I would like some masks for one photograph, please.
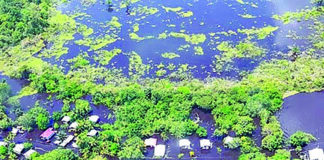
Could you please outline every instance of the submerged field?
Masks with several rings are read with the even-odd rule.
[[[310,104],[307,97],[301,102],[290,99],[306,96],[298,93],[321,91],[324,87],[324,25],[322,1],[260,0],[245,1],[239,0],[205,0],[179,1],[135,0],[40,0],[36,1],[0,0],[0,48],[0,105],[0,139],[8,144],[0,146],[0,159],[24,159],[22,155],[16,154],[14,149],[17,144],[24,144],[23,154],[32,149],[36,151],[29,159],[147,159],[155,158],[172,159],[260,159],[283,160],[299,157],[307,144],[313,142],[322,143],[321,136],[316,134],[316,126],[305,127],[306,123],[301,123],[304,119],[311,124],[322,112],[319,101],[310,107],[309,114],[299,114],[309,109],[297,109],[301,103]],[[159,144],[166,144],[166,154],[161,157],[154,157],[154,148],[145,147],[144,140],[151,137],[157,138]],[[56,136],[47,142],[39,138],[43,131],[52,126],[56,132]],[[210,139],[213,144],[212,149],[206,150],[200,148],[199,139]],[[190,149],[180,149],[178,141],[184,137],[191,141]],[[60,144],[70,135],[74,135],[73,140],[64,147],[54,144],[55,140]],[[87,118],[93,115],[99,115],[99,123],[92,122]],[[66,116],[71,117],[70,123],[62,123],[61,119]],[[99,131],[95,137],[87,134],[92,130]],[[77,127],[71,130],[69,125],[77,121]],[[22,128],[20,133],[12,133],[17,127]],[[231,141],[227,142],[228,137],[232,137]]]

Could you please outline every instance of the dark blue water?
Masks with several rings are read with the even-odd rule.
[[[312,143],[305,147],[305,149],[311,149],[318,146],[324,149],[324,115],[324,92],[315,92],[311,93],[302,93],[291,96],[285,99],[283,104],[283,108],[277,115],[280,122],[283,130],[287,138],[288,137],[297,131],[302,131],[310,133],[318,139],[317,141]]]
[[[260,62],[269,59],[281,57],[276,54],[280,51],[284,52],[288,51],[288,45],[308,45],[305,41],[292,40],[286,37],[288,30],[295,29],[297,33],[305,33],[305,28],[303,23],[294,23],[285,25],[271,18],[275,14],[282,14],[288,11],[296,11],[310,5],[308,1],[301,0],[297,1],[291,0],[275,0],[271,1],[263,0],[250,0],[248,4],[243,5],[234,0],[219,0],[215,1],[207,0],[188,1],[182,0],[165,0],[163,1],[151,0],[140,1],[131,5],[131,11],[141,6],[155,7],[160,11],[155,14],[139,20],[141,16],[137,15],[133,16],[127,15],[125,8],[120,9],[118,1],[113,1],[115,11],[107,12],[107,6],[100,1],[91,6],[87,7],[82,6],[78,0],[72,0],[72,1],[57,8],[68,14],[79,12],[87,13],[91,17],[86,17],[76,20],[94,29],[94,37],[105,34],[106,29],[101,26],[111,20],[112,15],[118,17],[121,24],[122,24],[121,31],[118,35],[121,39],[103,48],[105,50],[110,50],[114,48],[120,48],[125,53],[134,51],[140,55],[144,64],[149,64],[155,66],[161,63],[166,65],[172,63],[178,66],[182,64],[189,64],[190,67],[194,67],[191,72],[196,78],[204,78],[208,76],[215,77],[223,76],[228,77],[237,77],[240,71],[249,71],[256,67]],[[253,40],[267,50],[265,56],[254,59],[234,59],[233,68],[220,74],[212,71],[214,67],[213,63],[215,55],[221,55],[219,51],[214,49],[220,41],[229,41],[235,44],[247,37],[243,34],[239,34],[230,36],[218,35],[219,39],[215,40],[217,44],[211,43],[210,33],[220,32],[229,30],[236,31],[238,29],[261,28],[268,25],[281,27],[274,34],[263,40]],[[189,44],[184,39],[178,38],[157,39],[159,34],[165,32],[179,32],[183,29],[185,34],[195,34],[202,33],[206,35],[207,40],[200,45],[203,49],[205,54],[201,56],[194,54],[193,46],[189,47],[189,51],[177,51],[181,45]],[[83,51],[87,51],[89,47],[79,46],[70,42],[66,45],[69,49],[69,53],[60,58],[63,62],[64,69],[68,70],[69,68],[65,61],[76,56]],[[116,64],[115,68],[120,68],[127,76],[128,70],[128,57],[123,55],[119,55],[112,59],[111,64]],[[193,11],[193,17],[183,18],[172,12],[166,13],[162,6],[171,7],[182,7],[184,11]],[[154,36],[154,39],[148,39],[138,42],[130,39],[128,35],[132,29],[132,25],[138,22],[140,30],[136,33],[141,37],[148,36]],[[182,57],[169,60],[160,56],[165,52],[175,52]],[[156,66],[144,76],[151,77],[155,77]],[[238,15],[249,14],[257,17],[255,18],[243,18]],[[91,50],[89,53],[90,57],[95,55]],[[82,36],[76,36],[76,40],[82,39]],[[176,27],[167,27],[171,24]],[[107,68],[112,68],[112,65],[108,65]],[[251,6],[252,3],[257,6]],[[201,25],[202,21],[205,24]],[[300,29],[301,25],[304,28]]]

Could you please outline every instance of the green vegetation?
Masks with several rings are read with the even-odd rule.
[[[7,81],[3,79],[1,80],[0,81],[0,104],[2,104],[6,101],[5,100],[9,98],[10,94],[10,86],[5,82]]]
[[[204,53],[203,48],[199,46],[195,46],[194,48],[196,56],[197,55],[204,55]]]
[[[41,53],[42,56],[47,57],[49,58],[54,56],[58,58],[67,53],[68,53],[68,48],[63,46],[70,40],[74,39],[73,35],[76,33],[77,29],[77,25],[75,21],[70,17],[57,11],[53,13],[50,14],[54,14],[48,19],[49,26],[47,30],[43,35],[46,40],[50,43],[54,44],[49,48],[45,50]]]
[[[123,52],[122,51],[121,49],[116,49],[116,48],[114,49],[109,51],[105,50],[100,50],[96,52],[99,55],[93,59],[98,60],[101,65],[105,65],[109,64],[110,60],[119,54]]]
[[[133,11],[129,14],[133,16],[138,16],[144,18],[147,16],[156,14],[156,13],[160,11],[156,8],[154,7],[142,6],[138,6],[140,7],[135,7],[137,8],[131,10]]]
[[[163,53],[161,56],[164,58],[173,59],[181,56],[177,54],[172,52],[165,52],[167,53]]]
[[[240,33],[243,33],[247,35],[248,37],[253,38],[249,36],[253,36],[256,35],[259,40],[264,39],[278,29],[278,27],[268,26],[267,27],[259,28],[255,29],[257,28],[249,29],[238,29],[239,34]]]
[[[71,150],[67,149],[56,149],[52,151],[39,156],[34,157],[33,159],[38,160],[45,160],[49,159],[54,160],[78,160],[78,156]]]
[[[88,38],[80,40],[75,41],[76,44],[81,45],[88,46],[91,48],[88,50],[92,51],[93,50],[95,51],[100,49],[108,45],[117,41],[117,39],[116,38],[109,35],[105,35],[104,37],[96,38],[97,39],[89,38]]]
[[[119,21],[118,17],[114,16],[110,19],[112,20],[108,22],[108,26],[112,27],[113,28],[119,29],[123,26],[122,25]]]
[[[190,43],[193,44],[199,44],[205,42],[206,38],[207,37],[203,34],[194,34],[190,35],[183,33],[171,32],[169,35],[169,36],[177,38],[181,38],[185,39],[185,41]]]
[[[271,157],[269,157],[269,160],[284,160],[291,159],[291,156],[289,151],[281,149],[275,151],[277,152]]]
[[[237,2],[241,4],[245,4],[246,3],[242,0],[236,0]]]
[[[5,102],[7,103],[9,102],[6,102],[10,96],[10,87],[6,82],[5,80],[0,80],[0,130],[5,130],[12,126],[12,121],[6,114],[5,109],[6,107],[4,106]],[[0,155],[2,155],[1,152]]]
[[[215,56],[216,60],[216,62],[214,62],[215,66],[215,71],[218,72],[225,71],[227,70],[226,65],[231,63],[232,62],[234,58],[256,58],[262,56],[265,52],[265,50],[264,49],[259,47],[255,42],[252,42],[248,40],[244,40],[246,41],[242,41],[238,44],[234,46],[227,41],[224,41],[220,43],[217,47],[218,50],[224,53],[220,54],[222,55],[217,55]]]
[[[296,149],[298,152],[301,151],[301,148],[306,145],[313,141],[317,140],[316,139],[313,135],[300,131],[295,132],[293,135],[290,136],[289,140],[289,144],[294,147],[296,147]]]
[[[25,113],[16,120],[16,123],[19,125],[23,126],[23,128],[29,131],[31,131],[36,125],[37,123],[38,128],[42,130],[47,128],[47,127],[49,120],[49,115],[48,111],[39,105],[39,103],[36,103],[34,107],[30,109],[27,113]]]
[[[184,17],[184,18],[193,16],[193,12],[192,11],[188,11],[186,12],[181,12],[178,14],[182,17]]]
[[[81,0],[81,4],[85,6],[90,6],[96,3],[97,0]]]
[[[307,20],[314,18],[316,18],[322,15],[324,10],[324,6],[319,6],[321,7],[314,7],[310,9],[303,9],[297,12],[287,12],[282,15],[283,16],[275,15],[273,17],[274,19],[282,21],[285,24],[287,24],[294,20],[298,21]]]
[[[167,12],[171,12],[169,11],[174,12],[178,12],[182,10],[182,8],[180,7],[173,8],[169,7],[162,6],[162,8]]]
[[[207,135],[207,130],[203,127],[198,127],[196,131],[196,134],[200,137],[206,137]]]
[[[0,9],[0,46],[1,50],[7,48],[8,46],[12,46],[18,44],[22,39],[36,35],[42,33],[49,25],[48,21],[49,13],[49,9],[51,5],[48,0],[40,0],[36,1],[36,0],[31,1],[11,0],[1,0],[0,3],[1,8]]]
[[[234,80],[215,78],[204,80],[198,80],[191,77],[190,70],[194,67],[186,64],[159,63],[155,72],[157,79],[142,77],[152,69],[140,55],[134,51],[124,53],[128,58],[128,77],[113,69],[101,67],[109,64],[112,58],[123,52],[117,48],[109,50],[102,49],[121,39],[118,35],[121,31],[121,27],[125,27],[116,16],[112,16],[110,21],[97,24],[104,26],[105,33],[100,35],[94,34],[94,30],[75,21],[73,16],[63,14],[57,11],[46,1],[16,1],[0,0],[2,19],[0,48],[4,50],[0,57],[0,71],[5,75],[30,82],[21,90],[17,96],[10,97],[10,88],[5,81],[0,81],[0,129],[5,130],[13,126],[21,125],[25,129],[29,131],[35,128],[43,130],[49,127],[50,117],[55,121],[53,128],[58,129],[57,138],[62,141],[67,135],[67,124],[59,125],[59,120],[66,115],[70,117],[79,124],[75,132],[76,142],[79,148],[81,159],[105,159],[102,157],[118,157],[122,159],[139,159],[144,157],[145,146],[142,139],[159,133],[164,140],[172,136],[180,138],[195,134],[201,137],[207,137],[207,129],[190,119],[191,110],[196,107],[210,111],[215,121],[215,129],[214,136],[227,136],[230,132],[234,132],[236,136],[231,143],[225,144],[228,148],[240,148],[241,153],[240,160],[257,159],[290,159],[290,153],[283,149],[285,140],[280,124],[274,115],[281,107],[284,97],[300,92],[309,92],[323,89],[324,83],[324,59],[310,56],[298,57],[295,61],[281,60],[271,60],[264,62],[252,72],[242,76],[240,80]],[[209,34],[215,41],[222,36],[236,36],[240,33],[248,36],[237,43],[226,41],[212,43],[210,44],[222,54],[216,56],[215,69],[221,72],[225,65],[237,58],[258,58],[263,56],[266,50],[260,47],[253,40],[261,40],[266,38],[279,28],[274,26],[266,26],[262,28],[240,29],[236,32],[231,30]],[[128,22],[130,33],[126,33],[132,40],[139,41],[154,37],[150,36],[141,37],[137,34],[143,24],[139,20],[158,13],[158,8],[139,5],[129,7],[140,0],[126,0],[121,2],[120,8],[126,7],[135,22]],[[204,55],[204,49],[201,45],[207,40],[206,34],[187,34],[185,27],[186,23],[182,23],[180,31],[171,30],[159,32],[158,39],[165,39],[169,37],[184,39],[186,43],[178,47],[178,51],[187,51],[193,48],[194,53],[198,55]],[[23,114],[20,107],[19,98],[37,93],[45,93],[49,95],[48,99],[55,98],[62,100],[64,104],[60,111],[54,112],[51,117],[46,109],[38,103]],[[72,65],[69,71],[63,72],[60,65],[53,65],[46,62],[46,58],[53,57],[57,59],[68,52],[68,48],[63,45],[74,39],[74,33],[80,33],[83,37],[74,43],[89,47],[89,54],[83,52],[68,61]],[[87,119],[92,109],[89,101],[85,99],[86,95],[92,97],[93,104],[107,106],[114,114],[115,122],[111,124],[95,124]],[[80,159],[73,151],[66,149],[56,149],[42,155],[33,155],[34,159]],[[294,19],[305,19],[317,17],[321,14],[322,8],[317,6],[317,9],[305,10],[301,13],[295,13],[274,17],[287,23]],[[302,132],[298,132],[290,137],[289,142],[296,150],[316,139],[312,136]],[[319,49],[323,48],[322,22],[314,22],[317,26],[313,44],[314,48]],[[255,119],[260,119],[262,142],[260,149],[255,143],[251,136],[256,127]],[[193,12],[184,10],[180,7],[173,8],[167,7],[161,7],[167,12],[174,12],[181,17],[193,17]],[[12,152],[13,143],[6,147],[0,146],[0,158],[15,159]],[[17,118],[14,122],[6,114],[6,107],[12,107]],[[172,59],[181,56],[173,52],[162,53],[162,57]],[[100,131],[98,136],[91,137],[86,135],[92,129],[96,129]],[[274,151],[274,155],[268,158],[261,150]],[[97,0],[82,0],[82,5],[91,5]],[[91,58],[101,65],[90,65]],[[251,14],[240,15],[245,18],[254,18]],[[10,133],[5,141],[10,141],[14,138]],[[31,144],[27,142],[25,147],[32,148]],[[254,4],[237,0],[242,4]],[[168,71],[173,70],[173,74],[167,75]],[[189,23],[196,18],[188,18]],[[179,153],[179,158],[185,156]],[[193,151],[189,154],[194,155]]]

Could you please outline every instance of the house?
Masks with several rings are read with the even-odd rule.
[[[203,149],[211,149],[212,148],[212,144],[210,140],[206,139],[201,139],[200,142],[200,148]]]
[[[43,132],[40,136],[41,139],[46,140],[50,140],[56,133],[53,128],[48,128],[47,130]]]
[[[95,115],[93,115],[89,117],[89,120],[93,122],[93,123],[97,123],[99,120],[99,116]]]
[[[64,123],[69,123],[71,119],[69,116],[64,116],[61,121]]]
[[[157,139],[155,138],[148,138],[147,140],[146,138],[144,142],[146,147],[155,147],[157,143]]]
[[[25,131],[24,131],[22,126],[17,126],[18,132],[19,133],[23,134]]]
[[[6,142],[1,141],[0,144],[0,146],[7,146],[9,144]]]
[[[87,136],[93,137],[98,135],[98,131],[96,130],[90,130],[92,131],[88,132]]]
[[[76,122],[74,122],[70,124],[69,129],[74,130],[78,127],[78,123]]]
[[[73,135],[69,135],[60,145],[60,146],[64,147],[74,139],[74,136]]]
[[[30,149],[30,150],[23,154],[26,159],[30,159],[32,154],[35,153],[36,153],[36,151],[32,149]]]
[[[72,145],[73,148],[79,148],[77,144],[75,143],[77,142],[73,142]]]
[[[15,135],[19,132],[19,129],[17,128],[12,128],[12,129],[11,133]]]
[[[179,145],[181,149],[190,149],[191,148],[190,145],[191,144],[189,140],[187,139],[183,139],[179,140]]]
[[[14,148],[13,147],[13,152],[19,155],[21,154],[24,149],[24,144],[16,144]]]
[[[228,136],[224,138],[223,142],[226,146],[227,145],[234,141],[234,138],[230,136]]]
[[[323,149],[319,148],[316,148],[308,151],[309,160],[324,160],[324,154]]]
[[[23,128],[23,126],[17,126],[18,132],[18,133],[22,134],[26,133],[25,132]]]
[[[60,140],[56,140],[53,142],[55,145],[58,145],[62,142]]]
[[[159,158],[164,157],[166,150],[166,146],[164,145],[156,145],[154,149],[154,157],[161,157]]]

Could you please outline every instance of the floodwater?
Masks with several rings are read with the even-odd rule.
[[[284,99],[283,107],[277,115],[278,118],[281,124],[281,126],[284,132],[286,137],[288,137],[297,131],[303,131],[311,134],[317,138],[317,141],[310,144],[304,148],[306,150],[318,147],[324,148],[324,107],[324,91],[320,92],[306,93],[301,93],[288,97]]]
[[[116,48],[120,48],[124,54],[120,54],[114,57],[106,67],[122,69],[124,73],[128,74],[129,57],[125,54],[134,51],[140,56],[144,64],[155,66],[162,63],[166,65],[170,63],[174,64],[178,67],[182,64],[188,64],[195,78],[218,77],[237,77],[240,71],[251,71],[262,61],[280,57],[277,52],[287,52],[289,45],[295,45],[308,46],[307,42],[295,40],[286,37],[288,30],[294,30],[298,33],[305,33],[305,27],[303,23],[293,23],[285,25],[271,18],[275,14],[282,14],[288,11],[296,11],[310,5],[308,1],[302,0],[249,0],[247,4],[242,4],[234,0],[194,0],[190,1],[184,0],[143,0],[131,5],[131,11],[143,6],[156,7],[159,11],[155,14],[146,16],[138,15],[127,15],[125,8],[120,9],[117,5],[117,0],[113,0],[113,12],[108,12],[103,0],[98,0],[95,4],[88,7],[81,5],[80,0],[72,0],[58,7],[63,13],[70,14],[81,12],[90,15],[80,18],[76,18],[76,21],[94,29],[93,37],[104,35],[107,28],[101,27],[112,19],[113,15],[117,17],[122,25],[121,32],[117,35],[121,38],[115,42],[104,47],[103,50],[110,50]],[[323,127],[324,121],[323,115],[324,97],[323,91],[309,94],[303,93],[286,98],[283,109],[278,116],[287,137],[298,130],[310,132],[318,138],[317,142],[310,145],[324,145]],[[211,37],[210,33],[234,31],[238,29],[262,28],[269,25],[280,28],[264,40],[253,40],[260,46],[267,50],[266,55],[255,59],[243,58],[244,59],[235,58],[233,64],[234,68],[219,75],[212,71],[214,67],[215,55],[222,55],[216,48],[218,42],[229,41],[236,44],[247,37],[242,34],[228,36],[221,34],[217,35],[218,39]],[[187,137],[192,143],[197,159],[235,159],[239,156],[240,150],[231,150],[223,147],[221,138],[213,137],[214,121],[211,113],[195,108],[192,112],[191,119],[200,118],[199,124],[207,129],[208,133],[207,138],[213,142],[213,148],[206,151],[199,150],[199,138],[195,135]],[[66,73],[70,68],[67,61],[86,51],[90,54],[88,58],[92,64],[99,65],[93,58],[95,53],[85,46],[74,44],[75,40],[84,39],[80,34],[74,34],[75,39],[64,45],[69,48],[68,53],[62,56],[57,60],[53,57],[45,60],[63,67]],[[194,55],[193,45],[187,50],[178,51],[179,46],[189,44],[182,39],[169,37],[165,39],[157,39],[159,33],[182,32],[189,34],[204,34],[208,37],[204,43],[197,45],[202,47],[205,55]],[[38,100],[51,114],[55,111],[59,111],[63,105],[62,101],[54,99],[49,101],[46,94],[37,94],[24,97],[20,100],[23,111],[28,111]],[[43,153],[58,147],[51,143],[45,143],[39,139],[40,131],[36,129],[29,133],[19,134],[14,141],[20,143],[31,141],[38,152]],[[178,139],[171,137],[167,140],[162,140],[159,136],[155,135],[158,139],[158,144],[167,144],[167,157],[176,159],[179,153],[185,153],[184,158],[189,158],[189,151],[181,151],[178,146]],[[92,110],[91,115],[99,115],[101,123],[114,123],[114,117],[107,119],[113,114],[106,106],[96,106],[91,104]],[[12,88],[13,95],[17,94],[28,82],[20,80],[14,80],[0,74],[0,79],[5,78]],[[162,7],[180,7],[185,11],[192,11],[194,16],[183,18],[172,12],[166,12]],[[137,34],[141,37],[152,36],[155,38],[138,41],[130,39],[129,34],[133,30],[132,26],[136,23],[140,24]],[[165,59],[160,55],[166,52],[173,52],[180,55],[178,59]],[[259,147],[261,140],[260,127],[252,135]],[[153,149],[148,148],[145,156],[149,158],[153,156]],[[154,77],[155,67],[145,76]],[[245,13],[256,17],[254,18],[241,18]],[[3,139],[7,132],[0,133],[0,139]],[[87,96],[83,98],[91,101],[91,97]],[[11,118],[15,118],[12,114],[8,113]],[[221,153],[216,149],[220,147]],[[72,148],[70,143],[67,148]]]
[[[155,66],[161,63],[167,65],[170,63],[180,66],[182,64],[188,64],[194,77],[199,78],[224,76],[229,77],[237,77],[240,71],[249,71],[256,67],[260,62],[265,60],[280,57],[277,52],[288,52],[288,46],[296,45],[303,46],[307,46],[307,42],[298,40],[294,40],[286,37],[289,30],[293,30],[297,33],[305,33],[305,27],[303,23],[292,23],[288,25],[284,25],[271,17],[275,14],[282,14],[288,11],[296,11],[310,5],[308,1],[300,0],[249,0],[246,4],[242,4],[235,0],[197,0],[193,1],[177,0],[166,0],[162,1],[154,0],[150,0],[140,1],[130,5],[130,10],[134,11],[144,6],[157,8],[159,11],[153,15],[143,16],[143,14],[128,15],[125,8],[119,8],[119,1],[113,1],[113,12],[107,12],[107,6],[102,0],[98,0],[95,4],[88,6],[83,6],[79,0],[71,0],[71,1],[58,7],[63,13],[70,14],[83,12],[89,15],[80,18],[76,18],[76,21],[86,25],[94,30],[93,38],[95,37],[107,34],[107,28],[102,27],[110,21],[113,16],[118,17],[120,23],[122,24],[121,31],[118,35],[120,39],[115,42],[104,47],[103,50],[110,50],[116,48],[120,48],[123,53],[128,53],[134,51],[142,58],[144,64],[149,64]],[[252,59],[248,58],[235,58],[233,64],[233,68],[220,74],[213,72],[215,55],[222,55],[216,48],[218,43],[224,41],[229,41],[236,44],[247,37],[243,34],[231,35],[215,34],[218,39],[208,34],[212,33],[234,31],[235,33],[239,29],[261,28],[269,25],[276,26],[280,28],[264,40],[252,40],[267,51],[265,56]],[[183,32],[187,34],[205,34],[207,38],[204,43],[197,45],[191,45],[188,50],[177,50],[182,45],[190,44],[179,38],[157,39],[158,35],[165,32],[167,33],[174,32]],[[65,70],[69,70],[69,66],[66,60],[76,57],[80,52],[88,52],[90,62],[99,65],[92,57],[96,54],[92,51],[88,51],[88,47],[76,45],[72,42],[84,38],[80,35],[76,34],[74,39],[64,46],[69,47],[69,53],[63,55],[60,59],[61,64]],[[119,54],[112,59],[106,67],[122,69],[127,76],[128,71],[128,58],[125,54]],[[181,7],[183,12],[192,11],[194,16],[184,18],[171,11],[167,12],[162,7]],[[153,38],[138,41],[130,39],[129,35],[133,30],[132,26],[136,23],[140,25],[137,33],[140,37],[153,36]],[[180,58],[168,59],[164,58],[160,55],[166,52],[173,52],[180,55]],[[193,46],[201,46],[204,51],[204,55],[194,55]],[[151,77],[155,77],[156,66],[145,75]],[[244,18],[239,15],[253,15],[253,18]],[[54,59],[53,63],[59,63]]]
[[[28,96],[22,97],[20,100],[21,108],[23,112],[26,112],[35,105],[36,101],[38,101],[42,107],[46,108],[51,116],[54,112],[60,111],[63,105],[63,101],[55,98],[55,97],[50,100],[47,99],[48,95],[46,94],[36,94]],[[33,144],[33,149],[42,154],[57,148],[58,146],[53,143],[56,138],[52,138],[52,142],[49,143],[45,141],[41,140],[39,136],[44,132],[36,128],[30,132],[26,132],[22,134],[17,134],[13,141],[17,144],[21,143],[30,142]],[[87,96],[83,98],[90,101],[90,105],[92,109],[91,113],[88,115],[98,115],[100,118],[98,123],[113,123],[115,120],[115,118],[112,111],[111,111],[106,107],[101,105],[97,106],[91,103],[91,96]],[[4,78],[9,85],[10,85],[13,96],[18,94],[21,89],[29,83],[23,80],[16,80],[0,74],[0,80]],[[11,111],[12,107],[7,107],[7,114],[12,120],[16,120],[15,114]],[[0,142],[9,134],[10,130],[0,132]],[[79,151],[71,146],[72,142],[65,147],[73,150],[73,151],[77,152]],[[53,120],[51,120],[49,125],[53,125]],[[71,107],[73,108],[74,106],[72,103]],[[23,159],[21,156],[18,158]],[[69,134],[74,134],[72,133],[66,133]]]
[[[207,129],[207,137],[200,138],[195,134],[184,138],[190,139],[191,145],[191,150],[180,150],[178,142],[180,140],[174,137],[170,137],[168,140],[164,140],[158,135],[151,136],[158,139],[158,144],[166,144],[166,157],[169,159],[176,159],[180,153],[184,153],[184,159],[190,159],[189,152],[194,150],[195,155],[194,159],[220,159],[233,160],[238,159],[240,153],[240,149],[234,149],[224,148],[222,139],[225,137],[217,137],[213,136],[214,131],[216,126],[214,126],[215,122],[213,117],[210,111],[202,110],[203,109],[193,108],[190,118],[195,121],[198,121],[198,124],[203,127]],[[259,147],[261,144],[261,131],[258,118],[257,120],[256,118],[255,123],[257,125],[257,129],[252,133],[252,137]],[[212,143],[212,148],[208,150],[202,150],[200,147],[200,139],[209,139]],[[153,157],[154,152],[154,148],[148,147],[145,156],[149,159]],[[231,136],[236,136],[232,131],[228,134]]]

